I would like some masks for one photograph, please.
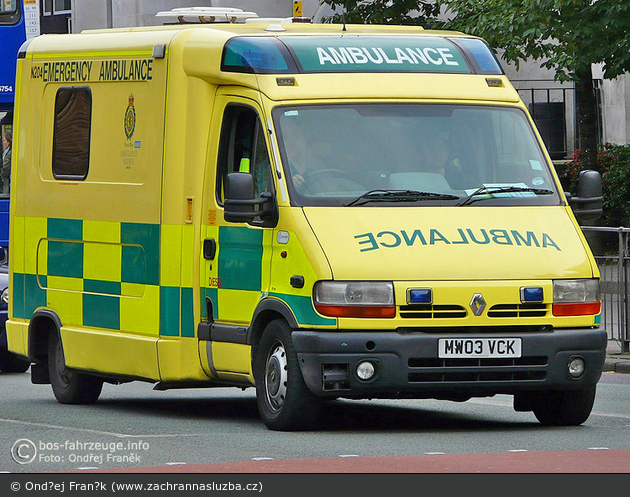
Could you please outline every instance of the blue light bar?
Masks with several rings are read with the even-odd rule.
[[[236,37],[229,40],[225,47],[222,63],[222,71],[237,72],[271,74],[298,73],[285,45],[275,38],[257,37]]]
[[[432,289],[409,289],[407,292],[407,304],[415,304],[419,303],[426,304],[432,304]]]
[[[469,53],[478,67],[478,72],[482,74],[489,74],[498,75],[503,74],[503,71],[491,48],[481,39],[469,38],[451,38],[452,41],[461,48]]]
[[[521,287],[520,292],[521,302],[525,303],[526,302],[543,302],[544,298],[543,289],[542,287]]]

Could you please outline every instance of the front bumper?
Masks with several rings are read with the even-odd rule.
[[[293,331],[292,338],[306,386],[314,393],[322,396],[356,398],[450,398],[455,399],[498,394],[512,394],[523,391],[583,389],[598,382],[601,376],[606,353],[607,335],[605,330],[599,329],[557,329],[549,332],[507,333],[442,333],[379,331]],[[517,359],[498,358],[486,359],[438,359],[438,342],[439,338],[522,338],[522,357]],[[375,365],[376,375],[369,381],[361,381],[355,373],[356,367],[362,360],[369,360]],[[575,356],[583,357],[586,365],[584,373],[576,379],[570,377],[567,370],[568,361]]]

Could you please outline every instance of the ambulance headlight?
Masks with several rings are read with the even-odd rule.
[[[553,297],[554,303],[569,302],[573,303],[584,302],[594,302],[600,300],[600,287],[598,279],[577,279],[573,280],[553,280]]]
[[[600,284],[598,279],[576,279],[572,280],[553,280],[553,316],[561,316],[596,315],[601,311],[600,292]]]
[[[322,281],[315,284],[313,296],[315,307],[322,315],[337,317],[357,317],[388,318],[395,317],[396,311],[394,300],[393,284],[389,282],[328,281]]]
[[[9,289],[7,286],[2,292],[0,298],[4,304],[8,304],[9,302]]]

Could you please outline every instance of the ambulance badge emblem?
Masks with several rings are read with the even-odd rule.
[[[128,106],[125,113],[124,122],[124,129],[126,137],[130,141],[135,131],[136,119],[136,114],[134,104],[134,94],[130,94],[128,101]]]

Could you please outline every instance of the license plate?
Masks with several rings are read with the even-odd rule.
[[[522,354],[522,340],[519,338],[449,338],[447,339],[439,339],[438,344],[438,358],[520,358]]]

